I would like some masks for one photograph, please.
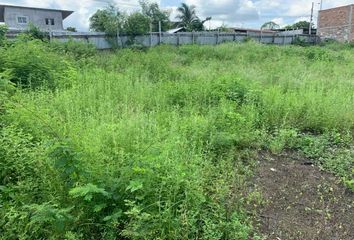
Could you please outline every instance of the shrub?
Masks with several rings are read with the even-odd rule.
[[[0,48],[3,44],[4,46],[4,44],[6,40],[6,34],[8,30],[7,26],[5,25],[0,25]]]
[[[10,80],[12,77],[11,71],[7,70],[8,71],[0,72],[0,98],[3,95],[7,95],[9,93],[13,92],[15,89],[15,84],[10,81],[12,80]]]
[[[305,39],[300,37],[301,36],[297,36],[292,43],[294,45],[305,47],[310,45]]]
[[[0,67],[0,71],[10,71],[10,81],[21,87],[36,89],[41,88],[45,88],[54,89],[59,86],[69,86],[71,83],[75,76],[75,70],[72,64],[66,59],[58,54],[54,53],[42,42],[38,40],[18,40],[3,51]]]
[[[48,41],[49,39],[49,33],[47,32],[41,31],[39,28],[32,24],[30,24],[29,27],[29,29],[25,31],[25,34],[29,36],[31,39],[35,39],[43,41]]]
[[[10,125],[2,125],[0,128],[0,214],[0,231],[2,236],[6,236],[6,239],[15,239],[22,235],[29,239],[37,233],[31,233],[26,226],[28,222],[29,212],[23,208],[35,202],[45,201],[51,196],[48,193],[52,191],[47,188],[49,180],[47,179],[48,167],[45,162],[44,150],[39,143],[34,140],[32,136],[26,133],[17,127]],[[50,182],[54,183],[54,177],[52,174]]]
[[[96,49],[94,45],[89,43],[87,43],[80,41],[76,41],[72,39],[70,39],[70,40],[66,42],[62,42],[58,41],[55,40],[50,43],[50,47],[54,50],[60,54],[68,54],[69,56],[73,56],[76,59],[82,59],[94,56],[96,53]]]

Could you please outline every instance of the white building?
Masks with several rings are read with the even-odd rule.
[[[18,6],[6,5],[0,5],[0,21],[6,24],[10,29],[17,30],[23,30],[27,29],[30,23],[44,31],[63,31],[63,20],[69,16],[74,12],[72,11],[60,10],[40,8],[35,8]]]

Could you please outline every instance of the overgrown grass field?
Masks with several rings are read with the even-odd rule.
[[[347,187],[353,188],[354,151],[353,142],[354,118],[354,49],[349,46],[332,45],[324,47],[268,46],[250,42],[241,44],[232,43],[215,46],[186,46],[178,47],[162,46],[142,51],[128,49],[97,53],[84,47],[56,44],[44,44],[34,40],[23,40],[0,48],[0,76],[1,86],[0,121],[0,231],[2,239],[247,239],[260,239],[255,232],[246,206],[261,202],[257,193],[245,194],[249,180],[257,163],[257,152],[266,150],[276,154],[285,151],[298,151],[315,161],[318,165],[340,177]]]

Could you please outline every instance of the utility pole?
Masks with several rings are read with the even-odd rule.
[[[159,44],[161,44],[162,38],[162,26],[160,25],[162,25],[160,20],[159,23]]]
[[[120,35],[119,26],[117,26],[117,37],[116,35],[117,39],[117,48],[119,48],[120,44],[119,43],[120,39]]]
[[[323,8],[323,0],[321,0],[320,3],[320,10],[324,9]]]
[[[150,47],[152,47],[152,30],[153,32],[152,22],[150,22]]]
[[[309,34],[311,37],[312,33],[312,28],[313,16],[314,6],[314,2],[312,2],[311,14],[309,26]]]

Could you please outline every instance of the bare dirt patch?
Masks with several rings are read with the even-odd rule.
[[[330,174],[323,171],[304,158],[297,156],[293,154],[289,155],[275,156],[264,153],[260,155],[260,163],[254,181],[256,189],[260,191],[266,202],[263,206],[256,210],[256,218],[259,221],[257,225],[258,231],[268,239],[287,240],[294,239],[309,240],[313,239],[326,240],[354,240],[354,194],[347,189],[341,184],[339,179]]]

